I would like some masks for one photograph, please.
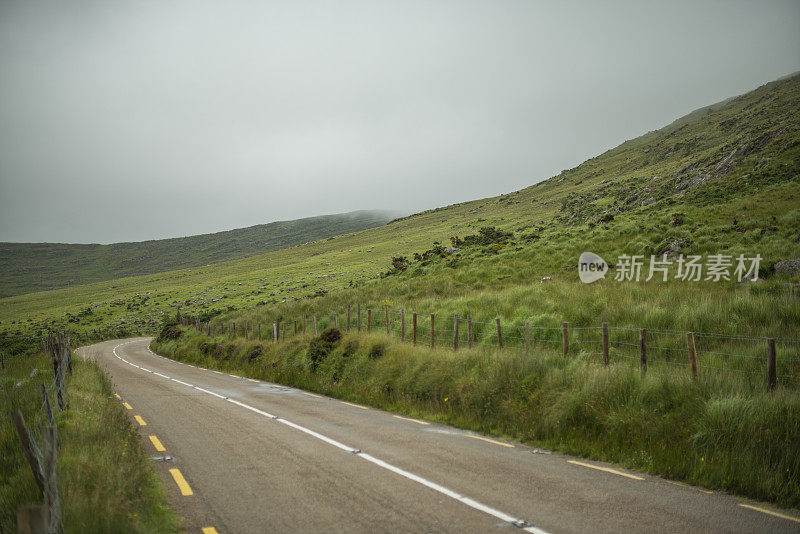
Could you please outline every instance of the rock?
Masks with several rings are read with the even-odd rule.
[[[454,247],[450,246],[452,247],[447,247],[445,248],[445,252],[448,254],[453,254],[458,253],[462,250],[460,248]]]
[[[544,283],[544,282],[552,280],[551,279],[551,277],[547,276],[545,277],[543,277],[540,281],[540,283]]]
[[[643,207],[652,204],[652,203],[656,202],[656,200],[653,196],[642,201],[641,206]]]
[[[796,275],[800,275],[800,258],[794,258],[777,262],[774,266],[775,273],[781,274]]]
[[[657,256],[662,257],[666,255],[668,258],[676,255],[682,252],[683,248],[688,244],[684,241],[680,240],[675,240],[668,244],[665,248],[658,252]]]

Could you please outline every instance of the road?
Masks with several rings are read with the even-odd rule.
[[[145,448],[152,456],[169,498],[190,532],[218,533],[311,532],[527,532],[542,533],[599,532],[800,532],[800,522],[793,514],[765,504],[681,484],[596,462],[557,454],[431,422],[413,419],[283,386],[204,369],[157,356],[148,350],[149,337],[105,342],[80,349],[80,354],[97,360],[113,380],[116,392],[140,431]]]

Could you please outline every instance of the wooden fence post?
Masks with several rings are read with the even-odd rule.
[[[272,333],[273,341],[276,342],[277,342],[277,324],[278,323],[274,322],[272,324]]]
[[[371,321],[372,311],[371,309],[367,309],[367,332],[369,333],[371,330]]]
[[[360,304],[357,304],[357,332],[361,332],[361,311]]]
[[[456,313],[456,315],[454,315],[454,339],[453,343],[454,351],[458,350],[459,325],[459,317]]]
[[[434,349],[435,345],[435,315],[431,313],[431,349]]]
[[[413,345],[417,345],[417,313],[413,311],[412,318],[412,333]]]
[[[42,429],[43,437],[43,454],[45,462],[44,468],[45,482],[45,491],[44,489],[45,505],[48,510],[49,519],[48,521],[49,525],[48,532],[53,533],[62,532],[60,508],[60,498],[58,490],[57,477],[57,432],[56,427],[45,427]]]
[[[389,322],[389,311],[388,306],[385,306],[385,325],[386,333],[387,337],[390,333]]]
[[[498,338],[498,347],[502,349],[503,348],[502,333],[502,328],[501,323],[499,318],[496,318],[496,323]]]
[[[643,375],[647,372],[647,333],[646,329],[642,328],[639,332],[639,343],[640,361],[641,371]]]
[[[401,309],[401,342],[405,342],[405,313],[404,309]]]
[[[350,332],[351,314],[351,306],[349,305],[347,306],[346,319],[346,331]]]
[[[526,321],[525,328],[525,341],[526,353],[526,357],[530,357],[530,324]]]
[[[770,337],[767,341],[767,351],[768,355],[767,364],[767,385],[770,390],[774,389],[776,385],[776,356],[775,339]]]
[[[569,351],[569,322],[562,322],[562,329],[563,351],[564,355],[567,356]]]
[[[297,335],[298,329],[298,322],[299,321],[295,320],[293,322],[293,334],[296,335]]]
[[[471,349],[472,347],[473,342],[472,323],[471,314],[467,314],[467,330],[468,348]]]
[[[338,316],[339,315],[335,314],[332,316],[333,320],[333,324],[336,329],[338,329]]]
[[[318,335],[317,320],[316,316],[315,314],[312,318],[314,335]]]
[[[697,374],[696,353],[694,336],[693,332],[687,332],[686,336],[687,342],[687,346],[691,367],[692,376],[696,378]]]
[[[609,330],[608,323],[604,322],[602,324],[602,339],[603,361],[604,366],[609,364],[609,353],[610,349],[609,336]]]
[[[13,414],[13,420],[22,445],[23,451],[29,463],[35,480],[40,490],[44,491],[45,487],[44,471],[37,455],[33,441],[26,426],[20,410],[16,410]]]

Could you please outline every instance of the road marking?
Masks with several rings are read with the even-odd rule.
[[[183,476],[179,469],[175,468],[169,470],[170,473],[178,486],[180,490],[182,495],[187,496],[193,495],[193,491]]]
[[[117,399],[121,400],[122,399],[121,396],[116,393],[114,393],[114,395]]]
[[[783,514],[747,504],[739,503],[739,506],[757,511],[774,516],[784,519],[800,523],[800,518],[795,517]]]
[[[355,455],[380,467],[418,483],[460,502],[465,505],[518,527],[523,531],[535,534],[548,534],[547,532],[532,525],[526,521],[515,517],[465,496],[438,484],[365,453],[361,450],[351,447],[308,428],[241,402],[192,385],[195,390],[203,391],[253,412],[259,414],[311,436],[342,450]],[[193,495],[192,491],[178,469],[171,469],[170,472],[184,495]],[[140,367],[118,355],[116,349],[122,345],[117,345],[113,350],[114,356],[126,363],[135,367]],[[311,396],[319,396],[306,392],[301,392]]]
[[[211,371],[217,374],[225,374],[223,373],[215,370]]]
[[[147,424],[144,420],[140,415],[134,415],[134,418],[140,426],[147,426]]]
[[[259,383],[259,380],[254,379],[250,378],[248,380],[252,382]]]
[[[153,445],[157,451],[162,452],[166,451],[166,449],[160,441],[155,435],[149,435],[149,438]]]
[[[240,377],[234,374],[230,374],[228,375],[234,378],[240,378]]]
[[[513,444],[506,443],[494,440],[481,436],[470,434],[464,434],[465,436],[480,440],[494,444],[510,448],[514,448]]]
[[[218,531],[212,526],[208,527],[203,527],[202,530],[202,534],[218,534]]]
[[[341,401],[342,403],[347,405],[365,410],[369,409],[368,408],[360,405],[344,401]]]
[[[317,398],[325,398],[321,395],[319,395],[312,393],[303,391],[302,393],[305,395]]]
[[[613,469],[581,462],[573,460],[568,460],[568,463],[570,463],[610,473],[629,478],[637,480],[644,480],[644,478]]]
[[[409,418],[397,415],[393,415],[393,417],[404,420],[414,422],[418,424],[425,425],[429,425],[430,423],[426,421],[417,420],[412,418]]]
[[[124,402],[122,403],[125,408],[129,410],[132,410],[132,406],[128,403],[126,402]]]

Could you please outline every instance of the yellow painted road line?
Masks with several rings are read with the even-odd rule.
[[[229,374],[229,376],[236,378],[240,378],[240,377],[234,374]]]
[[[147,424],[144,420],[140,415],[135,415],[134,418],[140,426],[146,426]]]
[[[368,408],[360,405],[344,401],[340,401],[344,404],[358,408],[365,410],[369,409]]]
[[[212,526],[208,527],[203,527],[202,530],[202,534],[218,534],[218,531]]]
[[[783,514],[762,508],[750,505],[739,503],[739,506],[757,511],[774,516],[784,519],[800,523],[800,518]]]
[[[169,470],[173,478],[178,486],[180,490],[182,495],[187,496],[193,495],[193,491],[183,476],[179,469],[175,468]]]
[[[494,440],[480,436],[469,434],[464,434],[468,437],[481,440],[484,441],[494,444],[510,448],[514,448],[514,445]]]
[[[417,420],[412,418],[409,418],[397,415],[393,415],[393,417],[404,420],[414,422],[418,424],[425,425],[429,425],[430,423],[426,421]]]
[[[323,396],[312,393],[306,392],[301,392],[305,395],[318,398],[323,398]]]
[[[118,399],[120,400],[122,399],[121,396],[115,393],[114,392],[114,396]]]
[[[153,445],[157,451],[162,452],[166,451],[166,449],[160,441],[155,435],[149,435],[149,438]]]
[[[644,480],[644,478],[613,469],[572,460],[568,460],[568,463],[570,463],[610,473],[629,478],[637,480]]]
[[[219,374],[225,374],[216,370],[213,370],[214,373]]]
[[[124,402],[122,403],[125,408],[129,410],[132,410],[132,406],[128,403],[126,402]]]
[[[257,383],[259,382],[258,380],[250,378],[249,380],[248,378],[249,381]]]

